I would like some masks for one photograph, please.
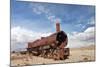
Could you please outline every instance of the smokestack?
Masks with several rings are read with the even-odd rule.
[[[56,32],[59,32],[60,30],[60,23],[58,22],[56,22]]]

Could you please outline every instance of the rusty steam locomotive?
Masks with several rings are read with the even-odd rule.
[[[56,32],[49,36],[45,37],[41,37],[41,39],[36,40],[32,42],[28,42],[28,46],[27,51],[32,54],[36,56],[40,56],[46,58],[52,58],[56,60],[63,60],[67,58],[68,58],[69,54],[70,54],[69,49],[70,48],[64,48],[67,46],[68,40],[67,34],[63,31],[60,30],[60,23],[58,22],[56,22]]]

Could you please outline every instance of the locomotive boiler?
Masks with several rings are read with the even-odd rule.
[[[67,34],[63,31],[60,30],[60,23],[58,22],[56,22],[56,32],[49,36],[45,37],[41,37],[41,39],[38,39],[32,42],[28,42],[28,46],[27,51],[32,54],[36,56],[40,56],[46,58],[52,58],[56,60],[63,60],[67,58],[68,58],[69,54],[69,48],[64,48],[66,47],[68,43],[68,39]]]

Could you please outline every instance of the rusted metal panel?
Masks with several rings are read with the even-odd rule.
[[[41,46],[49,45],[55,42],[56,42],[56,35],[54,33],[53,35],[43,38],[39,40],[37,40],[33,42],[29,42],[28,44],[28,48],[36,47]]]
[[[52,44],[55,44],[56,47],[57,43],[57,37],[58,33],[55,33],[47,37],[42,38],[33,42],[28,43],[28,45],[31,45],[27,48],[36,47],[48,45],[51,45],[52,47]],[[60,42],[59,40],[60,39],[58,39],[60,47],[62,48],[66,46],[68,41],[67,37],[64,39],[65,35],[68,36],[63,32],[61,33],[62,35],[60,36],[64,35],[63,36],[61,39],[66,41],[62,42],[64,41]],[[58,36],[58,38],[59,38],[59,37]]]

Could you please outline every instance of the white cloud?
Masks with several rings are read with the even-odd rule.
[[[93,25],[95,24],[95,19],[96,18],[92,17],[88,20],[88,24]]]
[[[95,28],[94,27],[90,27],[88,28],[83,32],[75,32],[71,35],[68,35],[69,39],[68,43],[69,41],[68,46],[69,47],[75,48],[78,47],[83,47],[87,46],[92,45],[95,43]]]
[[[45,37],[51,34],[52,33],[44,33],[36,32],[23,28],[22,28],[19,26],[11,28],[11,50],[19,50],[23,49],[27,47],[27,43],[35,40],[40,38],[41,37]]]
[[[52,11],[45,6],[40,4],[35,4],[31,3],[30,6],[32,7],[33,13],[35,13],[39,15],[44,14],[46,18],[52,22],[56,22],[57,21],[61,22],[61,19],[55,16],[56,15],[52,13]]]
[[[46,12],[47,11],[44,6],[42,6],[39,4],[32,4],[30,5],[34,8],[32,8],[34,13],[39,14],[39,15]],[[45,12],[45,10],[46,10],[46,11]]]
[[[23,28],[19,26],[11,28],[11,50],[19,50],[17,51],[22,50],[27,47],[27,43],[33,41],[37,39],[40,39],[41,37],[45,37],[50,35],[51,34],[53,33],[46,33],[36,32]],[[79,47],[88,46],[94,44],[95,38],[95,33],[94,35],[95,31],[94,27],[90,27],[88,28],[83,32],[78,33],[80,32],[73,32],[73,34],[72,35],[68,34],[68,46],[66,47],[75,48]]]
[[[95,24],[95,20],[94,19],[89,22],[87,23],[93,25]]]

